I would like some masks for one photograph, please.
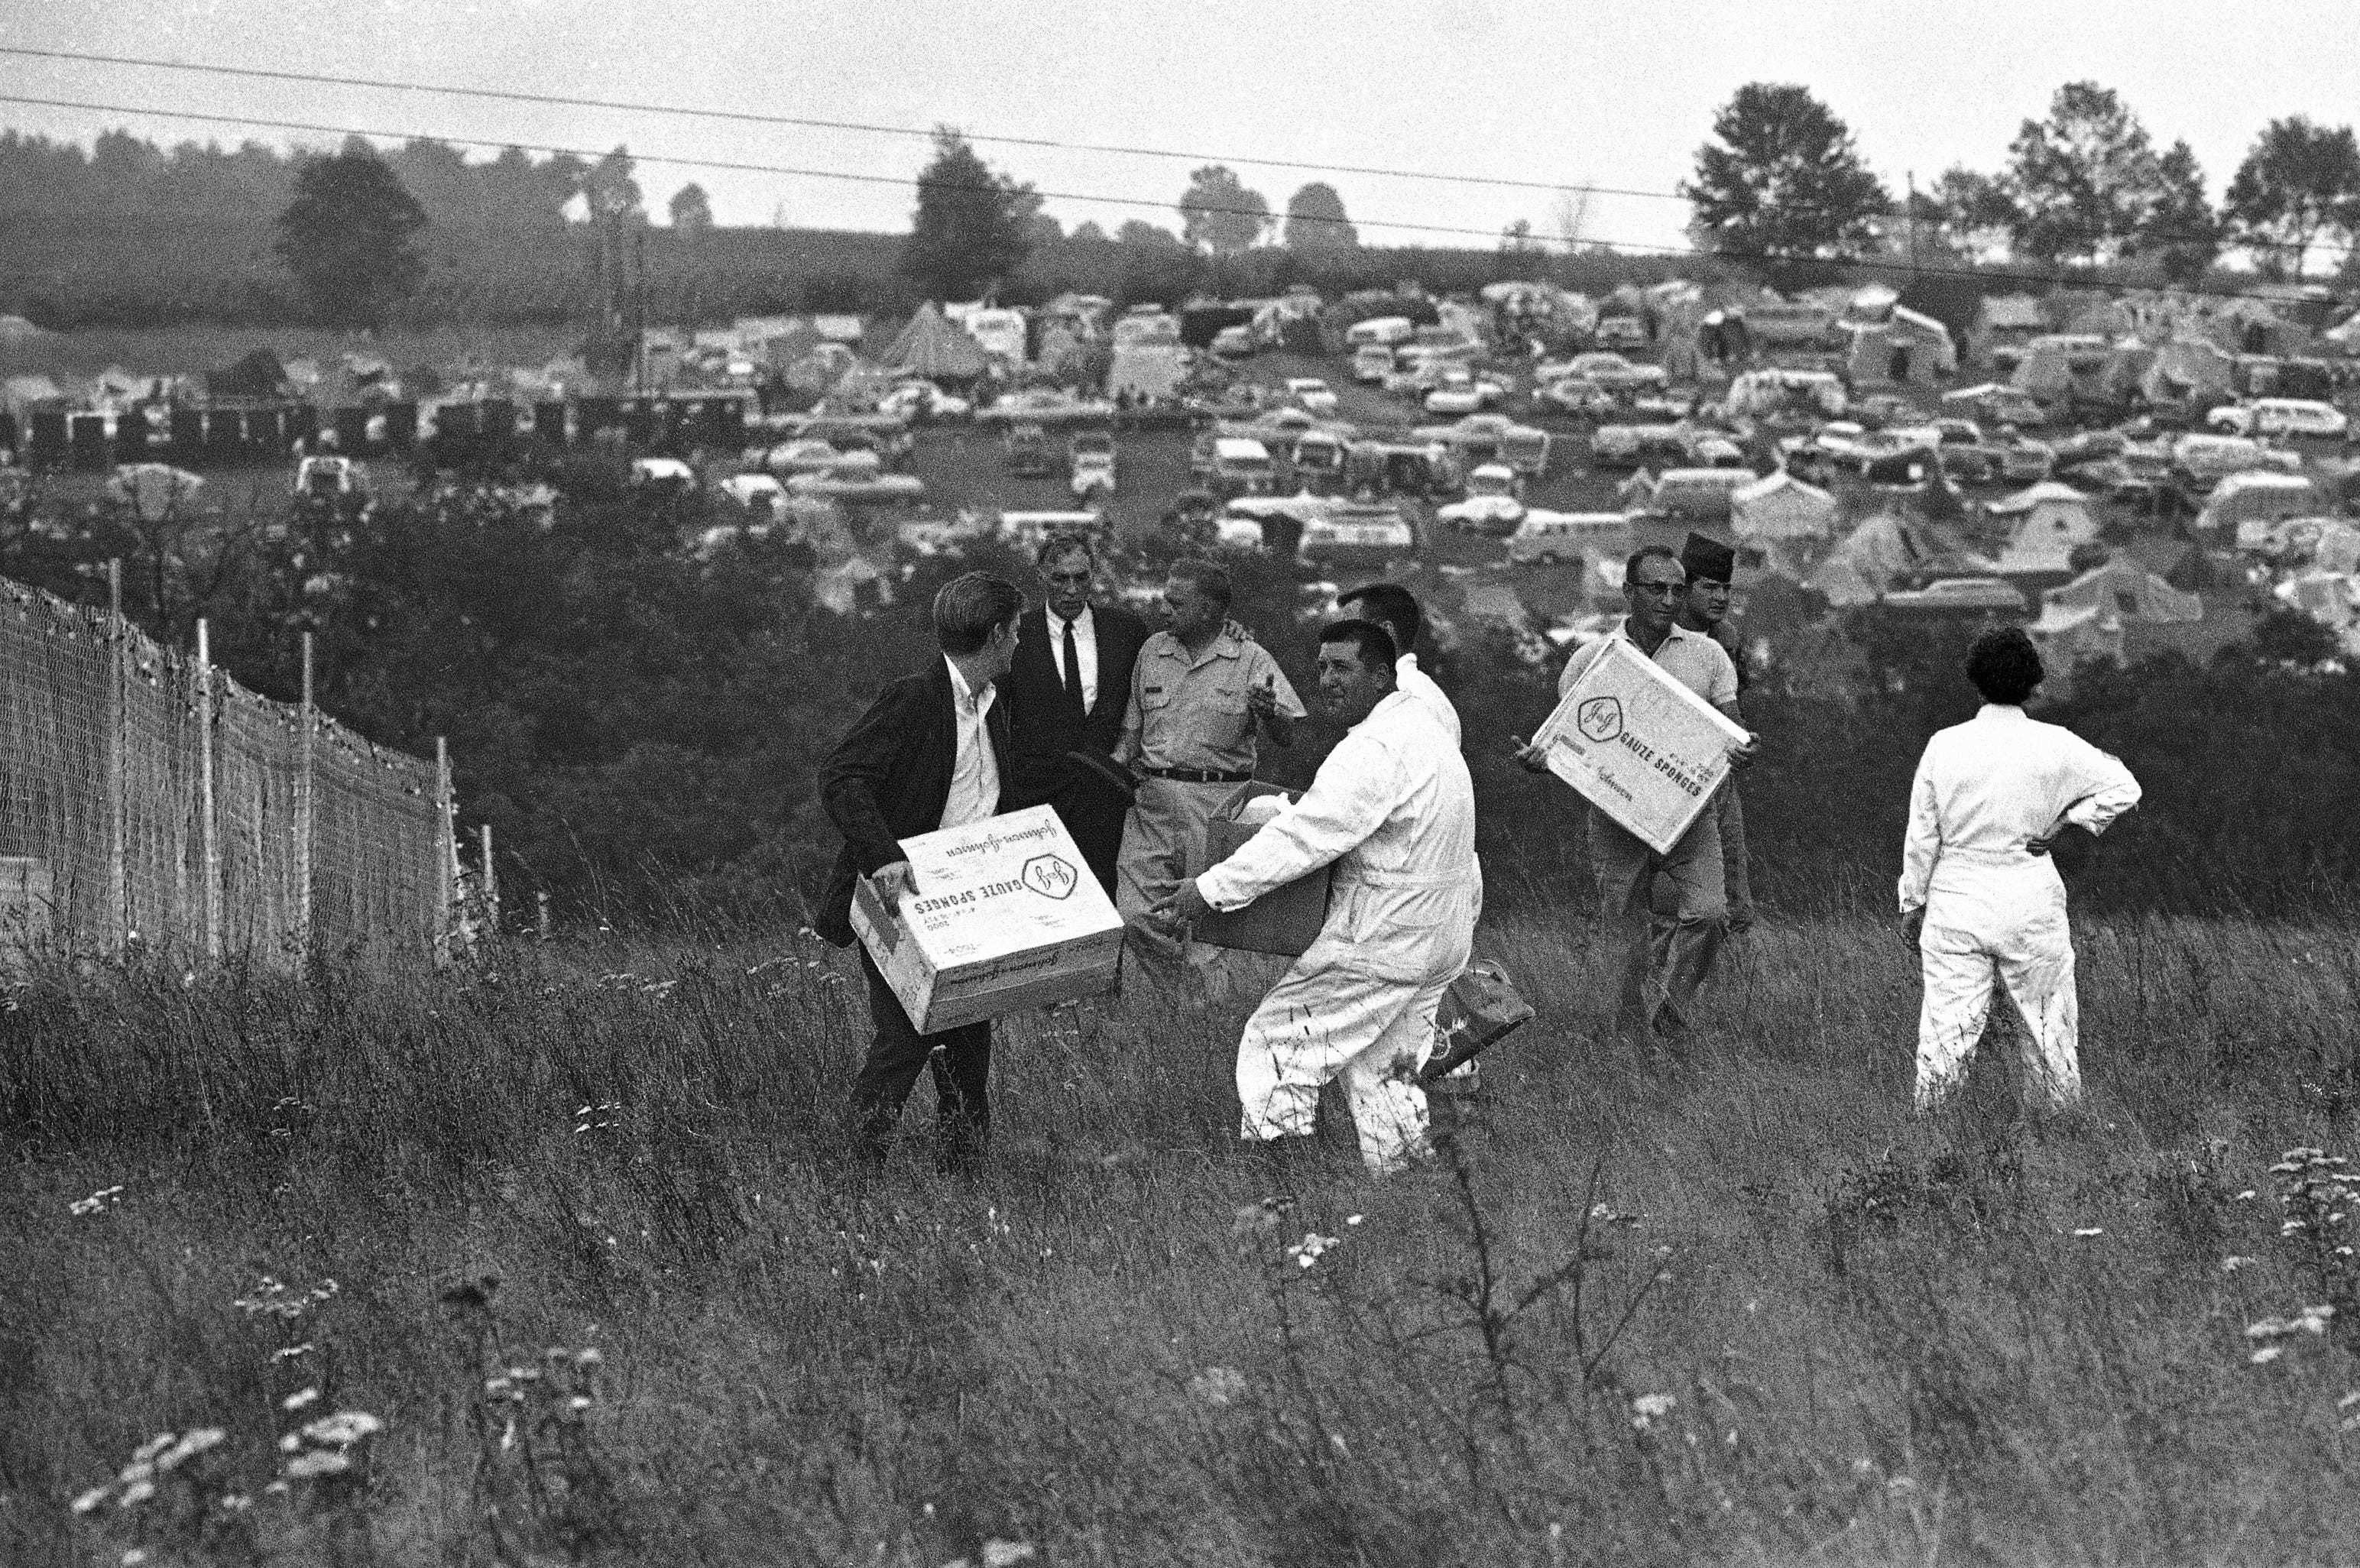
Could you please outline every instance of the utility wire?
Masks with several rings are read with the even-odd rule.
[[[593,150],[543,144],[125,104],[0,93],[0,103],[397,141],[434,141],[453,146],[506,148],[597,161],[609,155]],[[1911,275],[2054,286],[2062,280],[2054,273],[1917,265],[1901,259],[1849,255],[1823,257],[1797,257],[1756,250],[1705,250],[1625,241],[1585,238],[1568,245],[1628,254],[1737,263],[1870,267]],[[626,153],[635,162],[946,191],[1004,193],[1007,188],[994,184],[654,154]],[[1501,234],[1493,230],[1403,220],[1351,219],[1352,227],[1390,229],[1500,241]],[[1025,189],[1039,198],[1159,211],[1168,208],[1164,201],[1101,193]],[[1243,215],[1272,222],[1276,216],[1263,208],[1202,206],[1191,210],[1216,215]],[[2204,290],[2203,298],[2240,298],[2277,302],[2278,296],[2244,289]]]
[[[916,127],[622,100],[613,100],[453,85],[0,45],[0,55],[289,82],[685,117],[728,122],[931,139],[936,132]],[[1678,193],[1364,166],[1324,164],[1256,157],[961,131],[962,138],[972,142],[1067,151],[1254,166],[1545,191],[1578,191],[1667,201],[1686,201]]]
[[[666,115],[717,121],[931,139],[934,132],[915,127],[626,100],[606,99],[91,52],[0,45],[0,55],[248,79]],[[1298,160],[1003,135],[960,132],[967,141],[1045,149],[1221,163],[1504,189],[1604,195],[1688,203],[1692,198],[1682,192],[1404,169],[1379,166],[1323,164]],[[2236,242],[2241,249],[2275,251],[2318,250],[2330,254],[2350,254],[2360,246],[2317,240],[2306,245],[2248,238]],[[2218,239],[2184,231],[2158,231],[2154,237],[2166,240]],[[1888,207],[1876,215],[1915,223],[1906,207]]]

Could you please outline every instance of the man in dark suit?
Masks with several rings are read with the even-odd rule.
[[[927,670],[889,684],[820,768],[819,791],[824,809],[846,840],[820,912],[818,932],[838,947],[855,944],[850,911],[858,880],[868,876],[890,908],[914,882],[898,841],[996,815],[1011,767],[1008,714],[994,697],[1019,648],[1023,595],[1012,583],[978,572],[953,580],[936,594],[933,614],[942,657]],[[875,1034],[847,1107],[855,1150],[867,1160],[883,1159],[901,1108],[922,1069],[931,1066],[937,1096],[937,1161],[946,1171],[970,1171],[979,1164],[988,1143],[990,1023],[986,1020],[932,1034],[920,1034],[865,948],[860,954]]]
[[[1014,664],[1002,685],[1010,712],[1014,768],[1009,810],[1046,803],[1054,808],[1102,886],[1112,896],[1129,798],[1110,757],[1120,736],[1135,665],[1151,631],[1142,617],[1116,604],[1092,604],[1089,595],[1097,567],[1092,541],[1083,534],[1057,534],[1043,542],[1035,556],[1046,604],[1024,615]]]

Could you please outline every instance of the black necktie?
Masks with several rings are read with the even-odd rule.
[[[1087,707],[1082,688],[1074,619],[1064,620],[1062,642],[1062,675],[1069,707],[1075,715],[1087,718]]]

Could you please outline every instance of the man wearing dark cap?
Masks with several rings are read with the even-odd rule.
[[[1692,531],[1687,535],[1679,559],[1688,575],[1688,590],[1675,623],[1683,630],[1706,634],[1724,648],[1735,668],[1740,699],[1750,681],[1740,639],[1729,622],[1736,553],[1731,546]],[[1754,921],[1743,812],[1734,774],[1725,781],[1713,802],[1722,849],[1729,932],[1735,934],[1747,931]],[[1657,938],[1664,939],[1666,924],[1659,913]]]

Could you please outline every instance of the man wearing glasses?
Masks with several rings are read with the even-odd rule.
[[[1726,931],[1729,912],[1716,811],[1708,807],[1669,853],[1658,855],[1645,843],[1594,809],[1590,814],[1590,844],[1601,925],[1612,928],[1625,955],[1618,1007],[1617,1031],[1641,1052],[1652,1051],[1655,1033],[1677,1038],[1689,1027],[1694,996],[1708,977]],[[1677,621],[1688,593],[1687,574],[1678,557],[1668,549],[1655,545],[1636,551],[1626,562],[1623,590],[1628,614],[1613,632],[1576,650],[1558,680],[1559,695],[1569,691],[1614,637],[1628,641],[1692,691],[1740,724],[1736,669],[1727,651],[1708,634],[1684,629]],[[1664,882],[1671,924],[1665,943],[1650,942],[1657,881]],[[1519,742],[1518,757],[1531,771],[1546,771],[1543,751]],[[1752,741],[1731,753],[1732,767],[1753,761]]]
[[[1004,681],[1011,724],[1011,810],[1043,803],[1052,805],[1109,898],[1117,889],[1117,866],[1129,800],[1123,775],[1109,760],[1122,733],[1135,665],[1151,632],[1142,616],[1119,605],[1090,602],[1097,567],[1093,542],[1082,534],[1060,533],[1046,539],[1036,552],[1036,569],[1046,593],[1043,607],[1026,612],[1012,669]]]

